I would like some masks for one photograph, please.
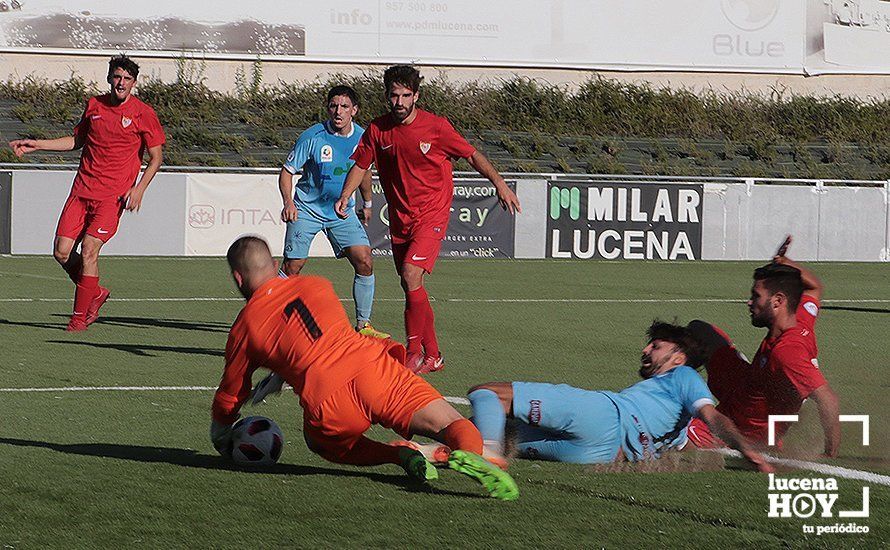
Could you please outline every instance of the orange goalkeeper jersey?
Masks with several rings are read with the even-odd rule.
[[[280,375],[299,394],[302,407],[312,410],[333,393],[351,381],[367,365],[389,354],[404,361],[404,348],[391,340],[382,340],[359,335],[352,326],[330,282],[324,278],[313,276],[297,276],[285,279],[276,277],[257,289],[237,318],[230,332],[226,348],[224,373],[213,403],[212,413],[215,420],[226,425],[234,421],[241,406],[249,397],[252,386],[252,374],[258,367],[265,367]]]

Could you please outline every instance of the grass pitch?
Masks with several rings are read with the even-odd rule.
[[[889,541],[890,487],[839,478],[838,510],[859,510],[863,485],[870,485],[870,518],[768,519],[767,478],[750,472],[713,467],[714,460],[674,459],[678,471],[604,471],[590,467],[519,460],[510,468],[522,491],[519,501],[506,503],[485,498],[480,486],[448,470],[431,489],[413,487],[398,467],[356,468],[327,463],[309,452],[302,441],[300,409],[292,393],[247,411],[272,417],[281,425],[287,441],[280,464],[262,471],[238,471],[216,456],[208,439],[210,391],[202,390],[0,392],[0,544],[12,548],[177,547],[650,547],[882,547]],[[445,396],[463,396],[470,385],[491,380],[560,381],[588,388],[620,389],[634,383],[644,331],[654,317],[684,322],[700,317],[724,326],[751,357],[764,333],[750,326],[744,304],[754,263],[625,263],[554,261],[441,261],[428,283],[447,367],[428,378]],[[104,258],[102,280],[113,292],[101,319],[84,334],[64,333],[73,286],[50,258],[2,257],[0,267],[0,388],[215,386],[221,375],[226,332],[241,306],[222,259]],[[890,269],[880,264],[813,264],[828,288],[818,329],[821,367],[841,398],[842,414],[871,414],[871,446],[862,448],[859,425],[844,425],[841,457],[830,464],[890,475],[886,340],[890,319]],[[402,335],[402,295],[390,262],[379,261],[375,326]],[[822,448],[815,411],[805,404],[801,424],[792,429],[788,447],[799,456],[814,457]],[[351,296],[351,270],[346,262],[312,259],[306,271],[331,277],[341,297]],[[802,526],[853,522],[870,527],[869,534],[804,535]],[[229,299],[217,301],[174,301],[194,297]],[[374,429],[372,436],[386,440],[394,434]]]

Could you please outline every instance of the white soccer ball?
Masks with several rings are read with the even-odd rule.
[[[271,419],[261,416],[250,416],[237,421],[232,428],[232,457],[235,462],[243,465],[258,466],[271,465],[277,462],[281,454],[284,442],[283,433],[277,424]]]

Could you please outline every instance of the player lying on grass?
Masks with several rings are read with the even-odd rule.
[[[819,369],[815,328],[823,287],[821,282],[812,272],[787,258],[786,253],[792,239],[789,235],[782,244],[772,262],[755,270],[751,296],[747,302],[752,325],[769,329],[751,364],[737,349],[725,332],[703,321],[693,321],[688,327],[706,346],[706,364],[709,388],[719,401],[718,410],[733,420],[743,435],[753,442],[763,445],[768,444],[768,415],[797,415],[804,400],[810,398],[816,403],[824,433],[824,454],[828,457],[836,457],[840,445],[839,400]],[[726,446],[698,421],[693,421],[689,429],[690,440],[700,448]],[[777,445],[781,446],[781,439],[791,424],[781,422],[776,424]]]
[[[438,478],[435,468],[418,450],[376,442],[362,435],[374,423],[392,429],[408,439],[413,435],[429,436],[453,449],[447,457],[447,466],[480,482],[493,497],[505,500],[518,499],[518,488],[510,476],[480,456],[483,449],[482,438],[476,427],[461,415],[428,383],[404,367],[405,348],[396,342],[362,335],[354,330],[330,282],[320,277],[308,276],[281,278],[266,241],[249,235],[233,242],[226,255],[236,284],[247,301],[230,331],[225,354],[225,369],[212,406],[211,438],[216,449],[225,456],[231,453],[231,428],[243,403],[250,397],[252,373],[261,366],[272,370],[293,387],[303,409],[304,436],[310,450],[335,463],[369,466],[385,464],[400,464],[411,477],[422,482]]]
[[[693,416],[701,419],[762,472],[774,471],[760,454],[753,450],[728,418],[716,410],[713,399],[704,381],[695,370],[701,363],[697,342],[684,327],[656,321],[648,329],[648,343],[642,351],[639,373],[643,380],[619,392],[585,390],[565,385],[525,382],[493,382],[473,387],[469,393],[474,421],[484,438],[486,451],[494,455],[503,455],[506,418],[516,419],[516,448],[520,457],[576,463],[607,463],[626,460],[635,462],[656,459],[667,449],[682,449],[687,442],[686,427]]]

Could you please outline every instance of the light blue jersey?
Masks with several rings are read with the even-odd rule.
[[[302,169],[302,174],[296,185],[294,200],[300,214],[308,213],[322,221],[332,221],[339,220],[333,207],[341,194],[347,173],[354,163],[350,158],[365,130],[353,122],[353,131],[347,136],[341,136],[331,131],[328,122],[313,125],[300,135],[283,166],[290,174],[295,174]],[[354,200],[350,199],[348,207],[350,211],[354,209]]]
[[[704,404],[713,405],[715,401],[705,382],[695,370],[687,366],[679,366],[667,372],[639,382],[619,392],[604,392],[616,405],[619,414],[622,435],[621,446],[628,460],[635,461],[657,458],[664,448],[681,448],[687,441],[686,427],[691,419]]]

